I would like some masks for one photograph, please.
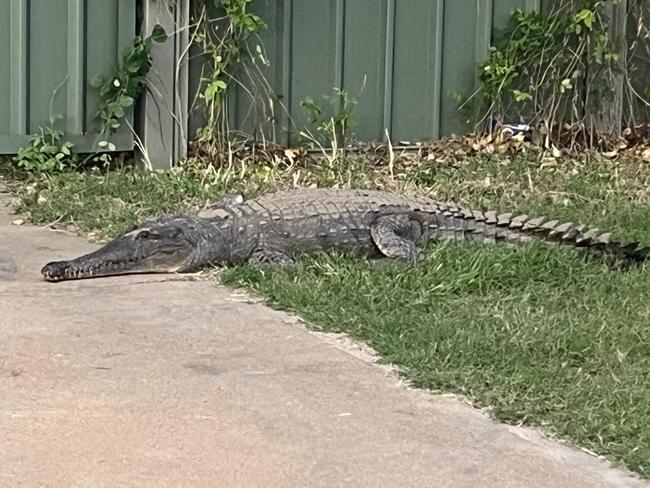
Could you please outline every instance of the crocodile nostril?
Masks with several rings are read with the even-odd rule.
[[[65,276],[68,271],[68,264],[64,260],[59,262],[52,262],[47,264],[42,268],[41,273],[46,279],[53,280],[60,280]]]

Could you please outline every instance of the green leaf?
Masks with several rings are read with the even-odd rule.
[[[120,97],[119,102],[122,107],[129,107],[133,105],[134,101],[134,99],[132,97],[128,96],[125,95],[125,96]]]
[[[216,92],[215,88],[211,85],[208,85],[205,90],[203,94],[203,96],[207,102],[212,102],[216,96]]]
[[[125,113],[124,109],[123,108],[120,104],[116,102],[117,103],[111,104],[113,105],[112,110],[113,115],[118,118],[120,118],[124,117]]]
[[[156,24],[153,29],[150,38],[159,43],[161,43],[166,41],[168,37],[163,27],[158,24]]]
[[[139,72],[141,65],[137,61],[133,60],[129,60],[124,63],[124,68],[130,73],[134,74]]]

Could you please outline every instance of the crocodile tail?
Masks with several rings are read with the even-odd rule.
[[[449,223],[438,229],[438,233],[452,230],[460,237],[498,242],[515,243],[524,242],[534,239],[568,245],[586,252],[602,255],[607,255],[628,261],[645,261],[650,253],[650,246],[644,246],[637,242],[622,243],[616,239],[609,233],[601,233],[598,229],[562,221],[510,213],[498,214],[494,211],[479,211],[462,209],[448,206],[441,213]],[[449,222],[450,217],[453,223]]]

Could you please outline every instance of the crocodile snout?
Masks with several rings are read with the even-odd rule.
[[[66,270],[68,267],[68,263],[65,261],[59,261],[57,262],[52,262],[48,263],[41,269],[41,273],[46,281],[60,281],[65,279]]]

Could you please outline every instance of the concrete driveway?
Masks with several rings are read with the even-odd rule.
[[[14,218],[0,201],[0,487],[114,488],[123,487],[500,487],[650,487],[590,455],[547,440],[533,430],[500,425],[456,399],[407,389],[392,375],[335,339],[307,332],[290,316],[245,301],[231,290],[206,282],[188,281],[172,276],[134,276],[53,284],[40,281],[39,269],[46,261],[75,256],[94,247],[85,241],[59,232],[28,226],[10,225]]]

